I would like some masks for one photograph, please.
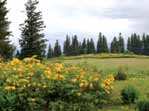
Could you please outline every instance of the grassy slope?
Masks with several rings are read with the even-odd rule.
[[[70,60],[62,60],[66,63],[77,64],[87,64],[91,66],[91,67],[95,67],[99,70],[105,74],[110,73],[114,73],[114,74],[116,73],[118,68],[120,67],[124,67],[127,71],[129,74],[129,76],[144,76],[148,74],[149,72],[149,59],[145,59],[133,58],[112,58],[108,59],[86,59]],[[142,74],[144,75],[141,75]]]
[[[120,92],[123,87],[129,84],[130,84],[136,87],[140,92],[140,98],[149,98],[149,63],[149,59],[135,58],[118,58],[100,59],[95,58],[77,59],[71,59],[67,58],[66,60],[59,60],[65,63],[76,64],[74,65],[81,64],[87,64],[91,67],[95,67],[103,74],[112,74],[110,73],[116,74],[117,70],[120,66],[124,67],[127,71],[129,79],[126,81],[116,81],[114,85],[115,87],[114,92],[112,98],[113,103],[112,103],[102,110],[98,110],[101,111],[135,111],[135,106],[131,105],[133,106],[122,105],[122,103],[120,99]],[[140,79],[141,77],[141,81]]]

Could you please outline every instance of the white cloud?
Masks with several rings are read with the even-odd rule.
[[[89,37],[92,33],[95,37],[99,31],[104,32],[107,36],[108,34],[109,39],[120,32],[124,33],[124,35],[128,35],[130,32],[139,31],[137,30],[147,32],[149,25],[149,24],[146,24],[145,15],[145,13],[147,17],[148,8],[147,3],[149,3],[148,0],[137,1],[135,0],[39,0],[39,2],[38,9],[42,11],[43,19],[45,21],[46,29],[45,28],[46,37],[51,41],[55,40],[59,38],[62,42],[67,33],[70,34],[74,33],[84,37],[84,36]],[[26,0],[8,0],[8,8],[10,11],[9,15],[9,19],[12,21],[11,25],[11,29],[13,32],[14,37],[12,38],[15,44],[20,35],[19,26],[19,24],[23,23],[24,17],[25,19],[24,13],[20,12],[25,10],[24,4],[28,1]],[[144,28],[144,24],[145,26],[146,28]]]

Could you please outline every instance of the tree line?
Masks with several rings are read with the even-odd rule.
[[[149,35],[144,34],[141,36],[135,33],[134,33],[129,37],[127,43],[127,47],[125,44],[124,38],[121,33],[120,33],[118,37],[114,37],[110,45],[111,46],[108,46],[106,36],[101,33],[99,33],[98,41],[97,42],[95,46],[95,40],[94,42],[93,38],[88,39],[84,38],[82,42],[78,40],[77,34],[72,37],[66,36],[66,40],[64,42],[63,46],[61,47],[58,40],[57,39],[53,48],[50,43],[49,45],[47,54],[46,51],[47,45],[47,41],[43,32],[43,31],[45,27],[44,22],[42,19],[42,15],[41,11],[37,11],[37,6],[39,2],[38,0],[28,0],[26,4],[25,5],[25,12],[26,18],[22,24],[20,24],[20,27],[21,33],[19,41],[20,47],[21,49],[14,55],[17,57],[21,59],[25,58],[26,57],[30,57],[36,54],[38,59],[41,59],[45,57],[49,58],[62,56],[62,54],[66,56],[74,56],[82,54],[86,54],[107,53],[121,53],[132,52],[136,54],[140,54],[149,55]],[[15,46],[10,43],[12,42],[8,39],[11,35],[11,31],[9,29],[10,21],[8,21],[7,13],[9,12],[6,6],[7,2],[7,0],[0,0],[0,56],[4,58],[5,59],[9,59],[13,57],[16,50]]]
[[[61,56],[63,54],[66,56],[73,56],[85,54],[91,54],[108,53],[131,53],[138,54],[149,55],[149,35],[147,35],[143,34],[141,38],[141,36],[136,34],[136,33],[131,34],[130,38],[129,36],[126,44],[125,46],[124,36],[123,38],[121,32],[118,37],[114,37],[111,43],[110,42],[110,46],[108,46],[108,43],[105,35],[103,35],[100,31],[98,39],[96,45],[95,43],[93,39],[93,38],[88,39],[84,38],[82,42],[78,40],[77,34],[72,37],[66,36],[66,40],[64,41],[63,48],[62,48],[57,40],[53,49],[51,46],[51,44],[49,44],[49,47],[47,56],[48,58],[57,57]],[[64,50],[61,50],[62,49]]]

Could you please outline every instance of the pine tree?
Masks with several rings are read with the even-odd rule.
[[[116,37],[114,37],[113,41],[111,43],[111,53],[118,53],[119,52],[118,49],[118,41]]]
[[[76,56],[77,55],[79,54],[79,43],[77,37],[77,35],[75,35],[72,39],[72,47],[71,45],[72,49],[72,55]]]
[[[67,34],[66,39],[64,43],[64,49],[63,47],[64,51],[64,54],[67,56],[71,55],[71,43],[70,38]]]
[[[54,57],[58,57],[61,56],[62,51],[61,53],[61,47],[58,40],[57,39],[55,44],[54,51]]]
[[[82,49],[81,51],[82,47],[82,43],[80,41],[78,45],[79,55],[82,54]]]
[[[143,34],[142,41],[142,54],[145,54],[146,40],[146,36],[147,35]]]
[[[103,42],[101,47],[103,47],[101,52],[106,53],[110,52],[109,51],[107,43],[107,40],[105,36],[103,35],[102,41],[103,39],[102,43]]]
[[[143,45],[144,49],[143,50],[143,54],[148,55],[149,55],[149,35],[145,35],[147,36],[143,39]]]
[[[135,34],[131,34],[130,40],[131,42],[131,52],[134,52],[135,48],[134,50],[135,46],[134,35]]]
[[[95,53],[95,47],[94,43],[93,38],[91,38],[90,43],[90,53],[93,54]]]
[[[119,46],[119,53],[124,53],[125,51],[124,40],[121,33],[119,35],[119,42],[118,40]]]
[[[10,42],[9,38],[11,34],[11,32],[9,30],[9,26],[10,22],[9,22],[7,17],[8,11],[6,7],[7,1],[8,0],[0,0],[0,57],[4,58],[5,60],[8,59],[12,58],[14,50],[15,50],[15,48]]]
[[[42,32],[44,29],[45,28],[44,23],[42,20],[42,16],[40,11],[38,12],[36,11],[37,7],[36,6],[39,2],[36,0],[28,0],[28,1],[25,5],[26,9],[26,13],[27,19],[23,22],[25,23],[21,24],[21,31],[22,31],[21,35],[21,39],[19,41],[21,48],[21,53],[20,55],[21,59],[26,57],[30,57],[34,55],[36,55],[38,59],[43,59],[41,58],[45,57],[45,53],[46,43],[45,45],[46,39],[44,38],[44,34]]]
[[[131,38],[129,37],[127,41],[127,49],[130,53],[132,51],[131,44]]]
[[[103,33],[99,33],[99,37],[97,43],[97,53],[105,53],[109,52],[108,45],[107,44],[107,40],[105,36],[103,35],[101,34]]]
[[[140,37],[140,36],[135,33],[131,35],[131,51],[135,53],[136,54],[141,54],[142,48],[142,43]]]
[[[137,54],[141,54],[142,52],[142,41],[140,37],[140,35],[138,35],[137,38],[137,42],[136,47],[137,45],[137,51],[136,49]]]
[[[82,44],[81,50],[81,54],[86,54],[87,52],[87,46],[86,39],[84,37]]]
[[[90,44],[90,40],[88,38],[87,41],[87,54],[90,54],[91,52]]]
[[[54,56],[54,52],[51,46],[51,44],[49,44],[47,56],[48,59],[52,58]]]
[[[97,51],[95,52],[100,53],[101,53],[102,49],[102,33],[100,31],[99,36],[97,43]]]

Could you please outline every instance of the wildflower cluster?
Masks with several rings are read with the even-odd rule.
[[[57,100],[63,101],[65,103],[74,103],[81,104],[78,102],[91,102],[95,103],[95,100],[100,99],[98,100],[102,99],[98,96],[108,95],[107,96],[112,92],[112,84],[114,80],[113,76],[112,75],[104,79],[101,75],[96,72],[90,71],[91,70],[83,67],[74,66],[60,63],[45,63],[32,57],[33,58],[25,58],[24,60],[20,60],[15,58],[9,62],[5,62],[1,61],[0,64],[0,74],[1,72],[0,79],[0,99],[1,97],[0,103],[4,103],[0,107],[1,111],[6,110],[11,109],[15,107],[15,111],[20,110],[26,111],[27,110],[38,110],[36,109],[37,107],[39,111],[44,110],[43,108],[48,109],[50,105],[53,107],[52,102],[54,102]],[[9,103],[9,98],[10,100],[10,104],[14,104],[12,105],[8,105]],[[86,99],[89,97],[90,95],[90,99]]]

